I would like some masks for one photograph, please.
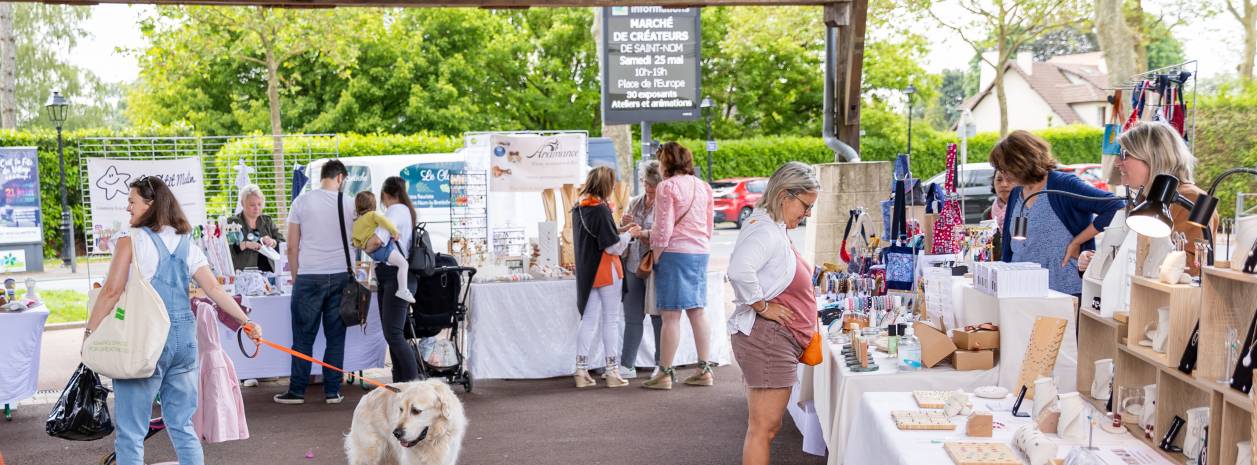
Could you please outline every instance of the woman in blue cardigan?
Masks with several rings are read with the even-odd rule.
[[[1074,175],[1054,171],[1059,162],[1052,156],[1048,141],[1020,129],[1011,133],[996,144],[989,157],[990,164],[996,169],[1010,176],[1017,185],[1010,195],[1003,224],[1002,257],[1004,262],[1035,262],[1049,270],[1049,287],[1059,292],[1074,295],[1081,295],[1081,277],[1077,267],[1077,259],[1081,251],[1095,249],[1093,238],[1107,227],[1117,211],[1124,207],[1123,201],[1112,194],[1095,188]],[[1024,211],[1028,219],[1027,239],[1017,240],[1012,238],[1012,221]],[[1083,200],[1062,195],[1042,194],[1025,203],[1027,197],[1044,189],[1068,192],[1086,196],[1104,197],[1110,200]]]

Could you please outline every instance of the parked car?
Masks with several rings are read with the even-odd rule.
[[[1078,176],[1093,186],[1101,190],[1108,191],[1110,186],[1104,179],[1102,165],[1098,164],[1074,164],[1072,165],[1065,165],[1058,168],[1059,171],[1072,173]]]
[[[957,179],[957,190],[963,199],[965,224],[975,224],[984,219],[982,215],[990,206],[994,200],[992,181],[995,169],[988,163],[984,162],[968,163],[960,167]],[[945,183],[947,173],[944,171],[926,180],[925,185],[935,183],[942,187]]]
[[[739,229],[750,215],[756,203],[762,196],[767,184],[767,178],[731,178],[718,180],[711,183],[714,197],[714,219],[715,223],[726,222],[733,222]]]

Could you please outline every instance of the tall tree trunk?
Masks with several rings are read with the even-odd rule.
[[[272,154],[276,197],[275,202],[278,209],[278,215],[285,218],[288,201],[286,191],[287,178],[284,167],[283,132],[278,91],[278,68],[279,64],[275,56],[275,52],[269,44],[266,53],[267,75],[267,93],[272,135],[273,139]]]
[[[601,129],[602,136],[610,138],[613,142],[616,153],[617,163],[620,172],[626,180],[633,180],[635,167],[632,146],[632,133],[630,125],[610,125],[602,124]],[[603,59],[602,12],[600,7],[591,8],[594,14],[594,19],[591,31],[595,42],[599,60],[599,66],[601,70]]]
[[[1095,21],[1098,41],[1106,63],[1109,85],[1116,87],[1132,76],[1142,71],[1143,66],[1138,61],[1136,47],[1138,42],[1124,17],[1122,0],[1097,0],[1095,8]]]
[[[17,115],[16,82],[16,39],[14,30],[15,8],[14,3],[0,3],[0,129],[16,129]]]
[[[996,70],[995,82],[997,99],[1000,117],[1000,133],[1001,137],[1007,135],[1009,131],[1007,95],[1005,89],[1005,82],[1007,60],[1000,60]]]
[[[1254,60],[1257,59],[1257,2],[1246,0],[1242,3],[1243,13],[1241,20],[1243,22],[1244,36],[1244,45],[1242,59],[1239,69],[1239,75],[1241,79],[1249,80],[1254,78]]]

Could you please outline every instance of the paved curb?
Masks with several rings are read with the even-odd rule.
[[[85,327],[87,321],[80,321],[76,322],[57,323],[45,325],[44,332],[71,329],[80,329]]]

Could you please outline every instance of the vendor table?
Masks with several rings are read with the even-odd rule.
[[[374,368],[385,367],[387,345],[382,333],[377,302],[373,295],[364,332],[364,326],[349,327],[346,331],[346,341],[344,369],[351,372]],[[291,376],[291,355],[262,346],[256,358],[247,358],[236,343],[236,333],[219,324],[220,338],[224,349],[233,362],[237,376],[242,379]],[[243,304],[251,308],[250,319],[262,326],[265,338],[281,346],[292,347],[291,295],[272,296],[247,296],[242,298]],[[326,343],[321,326],[311,356],[322,359]],[[311,374],[321,374],[321,367],[313,363]],[[248,350],[253,351],[253,344],[246,340],[245,345]]]
[[[861,445],[845,451],[843,461],[835,462],[832,455],[829,463],[894,465],[953,464],[944,448],[945,441],[1006,443],[1015,451],[1011,443],[1015,433],[1021,426],[1031,423],[1031,419],[1014,417],[1007,409],[992,408],[1011,404],[1011,396],[1004,400],[973,399],[975,410],[993,412],[993,420],[1003,426],[994,430],[992,438],[973,438],[965,436],[965,419],[956,416],[953,421],[957,426],[956,431],[901,431],[895,425],[889,413],[894,410],[914,410],[918,408],[910,392],[868,393],[863,396],[854,423],[861,426],[852,430],[850,442]],[[1171,465],[1169,461],[1145,443],[1126,432],[1119,434],[1107,433],[1097,427],[1094,431],[1094,445],[1098,448],[1097,453],[1109,463],[1148,465]],[[1064,457],[1073,449],[1087,444],[1070,443],[1050,433],[1048,438],[1058,443],[1057,457]]]
[[[472,377],[478,379],[539,379],[571,375],[575,367],[576,355],[576,339],[580,318],[576,307],[576,280],[545,280],[502,283],[474,283],[470,290],[468,347],[468,362]],[[726,320],[723,273],[708,273],[707,309],[704,313],[710,333],[711,357],[723,365],[731,362],[731,352]],[[698,362],[688,318],[682,317],[680,346],[674,361],[675,366]],[[647,317],[636,363],[637,368],[654,366],[654,341],[653,330]],[[599,341],[595,342],[590,367],[599,368],[606,364]]]
[[[967,325],[974,325],[986,322],[996,322],[1000,325],[999,384],[1011,391],[1015,390],[1024,356],[1035,320],[1039,317],[1052,317],[1065,319],[1068,323],[1058,356],[1053,375],[1062,393],[1076,391],[1077,365],[1077,333],[1076,300],[1073,296],[1052,291],[1046,297],[1030,298],[999,298],[979,291],[970,284],[966,284],[963,290],[963,304],[965,308],[965,317],[961,320]]]
[[[3,404],[5,417],[9,419],[9,406],[34,395],[37,391],[42,337],[46,321],[50,313],[47,307],[39,304],[32,308],[23,312],[13,313],[0,312],[0,404]]]
[[[811,421],[798,422],[799,406],[792,402],[789,406],[804,437],[805,451],[814,455],[826,455],[825,448],[808,448],[819,443],[815,439],[818,433],[828,447],[828,464],[839,465],[847,444],[860,444],[850,439],[854,423],[852,412],[856,413],[861,397],[870,392],[892,392],[918,390],[949,390],[964,389],[970,391],[978,387],[997,384],[999,377],[999,367],[988,370],[958,371],[948,365],[915,371],[899,371],[894,360],[884,353],[877,352],[874,359],[880,368],[875,372],[854,373],[841,362],[841,345],[825,344],[828,350],[822,363],[813,368],[801,364],[801,382],[795,386],[797,401],[804,403],[812,401],[806,408],[813,408],[819,423],[819,432]]]

